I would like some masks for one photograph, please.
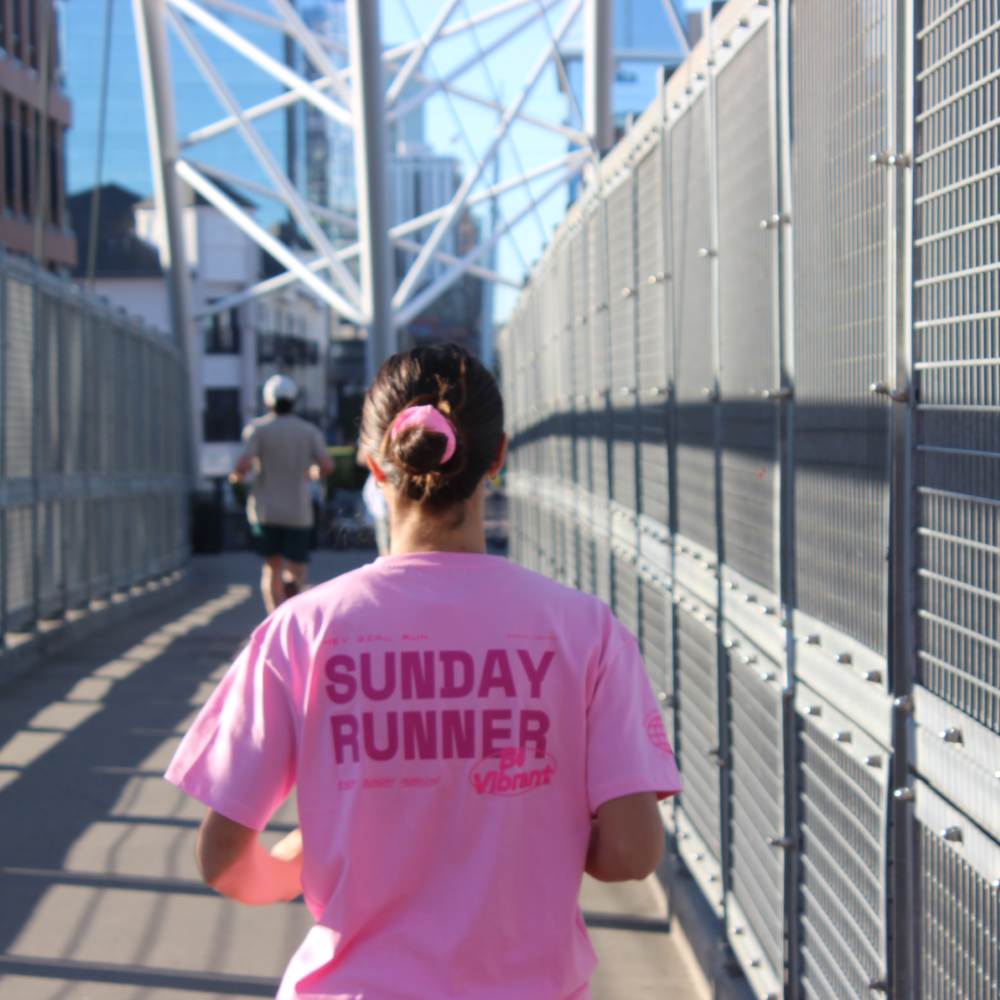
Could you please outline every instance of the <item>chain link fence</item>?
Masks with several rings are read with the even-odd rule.
[[[0,558],[0,630],[9,645],[15,633],[31,633],[44,619],[54,619],[168,575],[184,563],[188,556],[187,381],[183,359],[172,341],[18,257],[0,255]]]
[[[730,0],[658,98],[611,153],[548,247],[500,342],[509,416],[512,559],[605,599],[640,639],[686,787],[664,813],[682,859],[712,905],[754,992],[763,999],[862,1000],[876,996],[995,1000],[1000,996],[1000,209],[1000,7],[995,0]]]

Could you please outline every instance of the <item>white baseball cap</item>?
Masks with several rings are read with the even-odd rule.
[[[295,400],[298,392],[295,382],[285,375],[277,374],[269,378],[265,383],[263,389],[263,402],[269,407],[274,407],[279,399]]]

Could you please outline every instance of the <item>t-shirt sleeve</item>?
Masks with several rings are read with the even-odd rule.
[[[244,453],[255,457],[259,457],[259,448],[260,438],[257,432],[257,428],[251,423],[244,428],[241,435],[243,445]]]
[[[260,831],[289,794],[295,782],[297,754],[296,723],[289,692],[281,676],[265,655],[265,641],[255,638],[239,656],[202,709],[179,746],[164,777],[207,806],[238,823]]]
[[[330,457],[327,450],[326,443],[320,430],[314,427],[312,438],[313,458],[316,462],[325,457]]]
[[[661,799],[680,792],[682,784],[658,705],[651,689],[636,640],[630,634],[619,644],[615,635],[616,646],[605,662],[600,664],[588,711],[588,797],[592,813],[604,802],[626,795],[652,791]]]

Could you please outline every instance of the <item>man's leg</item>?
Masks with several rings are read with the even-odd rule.
[[[284,561],[282,555],[274,555],[265,557],[262,570],[261,587],[263,598],[268,614],[272,613],[286,598],[286,593],[283,578],[283,565]]]
[[[308,586],[308,564],[286,560],[285,565],[285,571],[286,575],[291,577],[292,586],[295,588],[295,593],[300,593],[306,590]]]

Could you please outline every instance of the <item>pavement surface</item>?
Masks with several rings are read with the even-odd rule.
[[[272,997],[284,966],[312,923],[301,902],[249,909],[222,898],[200,883],[192,852],[203,808],[160,778],[181,736],[265,611],[257,584],[260,562],[250,553],[196,558],[191,586],[169,604],[93,635],[76,647],[54,654],[0,693],[0,1000],[206,1000],[224,997]],[[593,980],[593,1000],[709,1000],[709,991],[676,924],[671,934],[659,932],[666,903],[656,881],[608,886],[585,878],[581,897],[600,962]],[[368,551],[316,552],[312,580],[323,581],[368,561]],[[272,843],[296,826],[294,796],[274,817],[262,840]]]

